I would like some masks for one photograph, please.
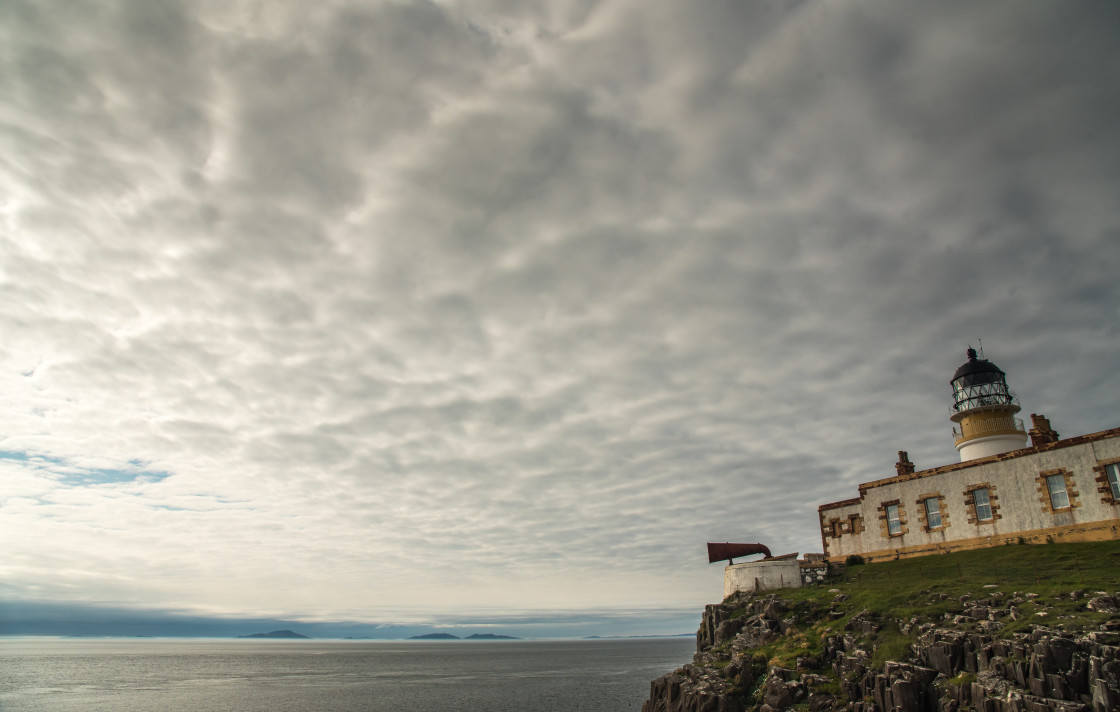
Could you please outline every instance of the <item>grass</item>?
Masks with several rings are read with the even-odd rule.
[[[1018,545],[937,555],[850,567],[844,581],[870,590],[912,586],[917,583],[934,585],[945,591],[966,590],[977,584],[1026,586],[1042,595],[1077,587],[1111,587],[1116,585],[1118,568],[1120,564],[1120,541],[1078,544]]]
[[[989,598],[994,593],[1034,593],[1052,609],[1051,615],[1078,615],[1090,622],[1103,621],[1108,616],[1084,610],[1084,601],[1075,601],[1064,595],[1073,590],[1084,590],[1089,596],[1098,591],[1115,592],[1120,586],[1120,541],[1073,544],[1015,545],[848,567],[842,576],[824,585],[781,591],[781,597],[789,601],[802,601],[824,605],[836,595],[828,589],[836,589],[850,597],[844,607],[846,615],[830,627],[842,628],[852,615],[865,608],[883,615],[905,620],[914,617],[929,619],[960,608],[960,597]],[[1035,613],[1036,603],[1022,605],[1023,613]],[[1010,632],[1020,627],[1005,621],[1004,630]]]
[[[879,633],[874,644],[874,653],[871,660],[871,666],[875,668],[881,668],[886,661],[891,660],[903,661],[910,657],[911,652],[910,645],[910,637],[903,635],[895,626],[889,626]]]
[[[1001,637],[1028,631],[1039,625],[1075,632],[1095,630],[1112,615],[1086,610],[1086,600],[1100,591],[1115,593],[1120,589],[1120,541],[1073,544],[1016,545],[848,567],[844,573],[826,584],[767,592],[782,599],[799,623],[790,634],[747,652],[755,678],[750,690],[741,691],[748,696],[759,694],[760,676],[768,666],[794,667],[799,656],[819,656],[827,636],[854,634],[871,654],[870,667],[879,668],[888,660],[909,661],[920,623],[935,623],[938,627],[974,630],[978,624],[969,618],[957,626],[953,619],[964,611],[964,601],[993,599],[993,608],[1007,609],[1009,598],[1018,598],[1019,621],[1004,617],[992,634]],[[847,630],[850,620],[866,610],[879,629],[870,636]],[[964,675],[954,679],[954,685],[972,682]],[[735,609],[731,617],[745,615],[746,606]],[[832,678],[828,664],[816,672]],[[899,625],[913,621],[917,623],[904,633]],[[1081,598],[1073,599],[1071,591],[1083,591]],[[833,679],[821,691],[839,685]]]
[[[975,673],[962,672],[949,680],[949,684],[959,687],[966,685],[970,685],[978,679]]]

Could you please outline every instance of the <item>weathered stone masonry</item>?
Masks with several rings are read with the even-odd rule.
[[[1120,538],[1120,502],[1114,498],[1106,467],[1120,463],[1120,427],[1083,436],[1041,443],[1027,448],[916,472],[905,453],[901,452],[897,475],[859,485],[860,497],[819,506],[819,517],[824,551],[829,561],[841,561],[853,554],[872,561],[1002,545],[1022,541],[1032,543],[1090,541]],[[935,498],[942,525],[935,527],[928,526],[926,501]],[[889,532],[888,506],[897,507],[897,532]],[[859,526],[864,522],[876,522],[877,526]]]

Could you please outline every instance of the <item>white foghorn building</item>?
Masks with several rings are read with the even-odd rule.
[[[870,562],[1021,542],[1034,543],[1120,539],[1120,428],[1060,440],[1045,416],[1033,415],[1029,434],[1016,416],[1020,409],[1017,398],[1008,389],[1005,372],[969,348],[968,359],[952,377],[954,437],[961,462],[916,472],[905,451],[900,451],[895,475],[859,485],[859,497],[821,505],[818,510],[826,559],[841,562],[855,554]]]

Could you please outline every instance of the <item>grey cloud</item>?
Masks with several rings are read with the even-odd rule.
[[[308,27],[302,42],[293,44],[286,38],[267,38],[225,49],[222,60],[232,70],[226,92],[234,97],[232,188],[252,193],[263,188],[281,199],[312,210],[338,211],[360,200],[366,186],[359,158],[375,165],[385,159],[379,154],[394,137],[424,128],[446,95],[453,97],[481,83],[492,49],[433,3],[386,5],[374,8],[346,7],[323,26]]]

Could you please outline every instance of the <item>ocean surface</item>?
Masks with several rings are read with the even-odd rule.
[[[352,641],[174,639],[78,639],[74,638],[0,638],[0,710],[7,712],[136,712],[189,710],[193,712],[446,712],[456,710],[527,712],[637,712],[648,695],[650,681],[688,662],[696,646],[693,638],[559,641]]]

